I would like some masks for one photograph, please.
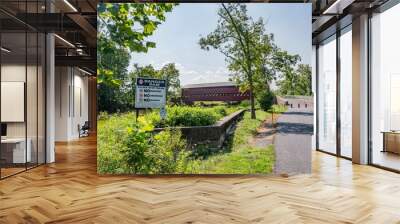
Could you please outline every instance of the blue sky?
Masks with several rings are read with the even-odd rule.
[[[151,64],[157,68],[162,67],[165,63],[175,62],[181,74],[180,79],[182,85],[188,84],[214,82],[227,81],[229,77],[229,71],[227,70],[224,56],[216,50],[205,51],[200,49],[198,42],[201,36],[205,36],[214,30],[218,21],[217,10],[221,4],[209,3],[182,3],[174,8],[173,11],[166,15],[166,21],[160,25],[154,34],[149,40],[156,42],[156,48],[149,50],[146,54],[138,53],[132,54],[131,68],[135,62],[141,65],[146,65]],[[256,19],[262,16],[266,24],[266,29],[268,33],[273,33],[275,38],[275,42],[280,48],[284,49],[293,54],[299,54],[302,59],[302,63],[310,64],[312,47],[311,44],[311,4],[282,4],[260,3],[251,3],[247,5],[249,15]]]

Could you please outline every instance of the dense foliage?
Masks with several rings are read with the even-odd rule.
[[[193,160],[188,162],[187,169],[186,173],[193,174],[268,174],[272,172],[275,159],[274,148],[272,144],[264,148],[259,148],[247,145],[239,150],[228,153],[222,153],[212,156],[205,160]]]
[[[279,51],[274,59],[275,63],[276,70],[279,71],[280,77],[277,82],[278,90],[279,94],[284,95],[308,95],[308,96],[312,94],[311,71],[311,66],[304,64],[299,64],[301,58],[297,55],[291,55],[284,51]]]
[[[312,94],[312,78],[311,69],[310,65],[302,64],[300,64],[297,69],[297,73],[298,79],[297,77],[294,87],[295,85],[295,90],[294,95],[302,95],[311,96]]]
[[[98,48],[98,54],[102,56],[104,62],[108,62],[101,66],[114,74],[114,80],[119,80],[118,84],[111,85],[106,82],[100,82],[97,89],[98,109],[100,111],[106,111],[111,113],[118,112],[126,111],[132,109],[134,105],[134,96],[131,91],[129,83],[123,81],[128,77],[128,69],[130,57],[128,51],[122,48],[118,48],[114,45],[110,45],[107,49],[103,48]],[[105,40],[99,40],[100,45]]]
[[[98,145],[98,173],[125,173],[148,174],[176,173],[184,170],[189,152],[186,150],[187,146],[185,140],[182,139],[179,131],[171,129],[163,131],[157,134],[153,134],[150,132],[153,128],[152,124],[144,119],[139,119],[138,123],[134,122],[132,114],[127,114],[123,115],[116,115],[108,116],[104,119],[99,120]]]
[[[186,126],[209,125],[214,124],[217,120],[238,109],[238,107],[229,107],[219,106],[207,108],[193,107],[178,107],[175,106],[167,108],[168,117],[163,123],[161,120],[157,110],[139,117],[137,121],[135,113],[113,114],[101,113],[98,122],[98,165],[100,173],[159,173],[176,173],[183,172],[186,168],[186,164],[189,154],[185,140],[181,138],[181,133],[173,128],[175,126]],[[156,134],[151,131],[156,127],[172,127]]]
[[[121,152],[123,155],[124,160],[127,165],[129,173],[142,174],[153,174],[174,173],[184,169],[189,152],[186,149],[186,142],[182,139],[180,131],[176,130],[166,130],[154,135],[150,132],[153,128],[150,123],[140,122],[139,124],[136,124],[127,128],[127,133],[123,140],[123,144],[125,147],[121,148]]]
[[[259,103],[261,109],[265,111],[269,111],[275,102],[275,96],[273,92],[271,91],[264,91],[258,96],[257,100]]]
[[[106,67],[111,62],[103,57],[103,53],[106,53],[115,48],[128,50],[130,53],[137,52],[147,52],[149,48],[154,48],[156,43],[146,39],[154,33],[160,23],[161,24],[166,19],[165,14],[171,11],[175,4],[171,3],[154,4],[152,3],[143,3],[139,4],[135,3],[122,3],[118,4],[112,3],[101,3],[98,7],[98,34],[97,38],[98,42],[97,47],[101,52],[98,56],[97,60],[98,64],[98,74],[97,79],[99,83],[104,83],[110,85],[119,85],[121,81],[117,76],[119,75]]]
[[[98,74],[97,78],[98,82],[98,99],[99,111],[106,111],[110,113],[130,111],[134,108],[134,102],[135,78],[139,77],[139,73],[140,68],[136,66],[134,71],[128,73],[128,68],[131,58],[132,53],[140,53],[147,52],[149,48],[156,48],[156,43],[148,40],[160,24],[166,19],[165,15],[172,10],[175,4],[168,3],[164,4],[142,3],[141,4],[131,3],[118,4],[112,3],[101,3],[98,7],[98,27],[97,48],[98,56],[97,60]],[[179,72],[173,63],[164,66],[158,71],[145,75],[145,77],[159,78],[163,78],[167,80],[169,96],[175,96],[178,91],[180,86],[179,79]]]
[[[122,116],[117,114],[113,115],[107,115],[101,114],[98,119],[97,146],[97,164],[98,172],[101,173],[117,174],[120,173],[128,173],[128,169],[127,165],[124,160],[124,157],[121,151],[125,147],[127,147],[123,144],[126,134],[126,128],[131,125],[135,120],[135,115],[130,113]]]
[[[228,113],[227,109],[223,107],[202,108],[200,107],[179,106],[175,106],[167,109],[167,117],[165,121],[165,126],[203,126],[215,124],[218,120],[227,115]]]
[[[246,112],[242,121],[239,122],[234,134],[230,139],[224,149],[218,153],[211,150],[205,150],[208,155],[198,156],[195,151],[189,150],[187,143],[182,137],[180,132],[173,128],[160,132],[156,134],[152,132],[154,125],[143,116],[135,123],[135,115],[132,113],[108,115],[102,114],[98,123],[99,127],[98,132],[98,173],[119,174],[125,173],[148,174],[179,173],[248,173],[271,173],[274,161],[274,150],[272,145],[265,148],[260,148],[252,146],[249,142],[250,138],[257,133],[256,128],[270,115],[266,112],[259,110],[257,112],[257,119],[250,119],[250,113]],[[194,150],[198,150],[195,146]]]
[[[167,115],[166,119],[162,121],[159,114],[159,110],[150,111],[140,116],[145,120],[149,122],[155,127],[168,127],[191,126],[203,126],[212,125],[225,116],[238,110],[242,108],[241,106],[233,106],[229,107],[225,106],[205,107],[181,106],[170,106],[166,107]],[[129,117],[136,121],[135,112],[127,112],[120,115],[124,118]],[[99,120],[106,119],[110,116],[111,118],[116,115],[109,115],[103,112],[99,115]]]

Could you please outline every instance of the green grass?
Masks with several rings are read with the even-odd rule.
[[[282,113],[286,111],[287,109],[288,108],[284,105],[273,105],[272,107],[272,111],[275,113]]]
[[[243,120],[239,122],[235,131],[233,138],[233,142],[232,146],[233,150],[238,149],[241,145],[249,143],[248,142],[249,138],[257,133],[257,129],[262,123],[265,120],[270,116],[270,114],[266,112],[261,110],[257,110],[256,113],[256,119],[251,119],[251,115],[249,111],[244,114]]]
[[[267,174],[272,172],[275,159],[273,144],[265,148],[257,148],[249,146],[244,147],[230,153],[223,154],[212,156],[205,160],[196,160],[189,162],[185,173],[200,174]]]
[[[196,159],[188,162],[188,163],[185,173],[204,174],[267,174],[272,172],[275,160],[274,147],[270,145],[264,148],[260,148],[254,147],[249,144],[249,140],[257,133],[257,129],[262,123],[266,119],[271,115],[265,111],[257,110],[256,115],[257,119],[250,119],[250,112],[246,112],[242,121],[239,122],[232,138],[228,140],[228,144],[222,151],[217,154],[208,156],[204,159]]]

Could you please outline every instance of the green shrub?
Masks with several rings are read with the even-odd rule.
[[[270,91],[265,91],[258,96],[257,100],[259,104],[261,109],[265,111],[269,111],[274,103],[275,99],[275,95]]]
[[[245,108],[249,108],[250,106],[250,101],[248,100],[243,100],[245,101],[241,101],[239,105],[240,107]]]
[[[207,108],[191,107],[171,107],[167,112],[167,117],[166,122],[168,126],[200,126],[211,125],[215,123],[219,118],[218,114],[211,109]]]
[[[199,107],[181,106],[173,106],[167,108],[167,117],[163,122],[160,118],[158,112],[154,112],[146,116],[147,119],[152,120],[153,124],[157,127],[167,127],[190,126],[203,126],[212,125],[216,123],[216,122],[227,114],[226,110],[222,106],[206,108]]]
[[[187,159],[190,153],[186,150],[187,146],[186,141],[183,139],[180,131],[175,129],[168,129],[168,130],[161,132],[154,136],[152,144],[148,151],[147,156],[151,161],[151,166],[150,173],[157,174],[180,173],[186,169]]]
[[[288,108],[284,105],[276,104],[274,104],[271,109],[272,109],[273,113],[282,113],[286,111],[287,109]]]
[[[122,154],[124,154],[125,161],[129,169],[130,173],[143,174],[156,174],[175,173],[185,169],[185,165],[189,152],[186,151],[187,146],[186,141],[182,139],[181,132],[178,130],[168,129],[152,136],[151,132],[154,128],[151,123],[143,117],[140,117],[138,124],[127,128],[127,133],[123,141],[124,146],[121,150]]]
[[[124,173],[147,174],[178,173],[185,169],[187,162],[187,158],[190,152],[186,150],[187,146],[179,130],[166,130],[156,134],[152,134],[153,126],[152,122],[144,117],[139,117],[137,123],[135,113],[109,115],[108,119],[99,120],[98,127],[98,173],[119,174]]]
[[[130,173],[148,173],[152,167],[152,163],[151,158],[148,157],[146,152],[151,146],[150,137],[151,133],[149,132],[154,128],[150,122],[141,117],[138,123],[134,123],[126,128],[123,140],[123,146],[120,150],[123,155],[128,168]]]
[[[107,112],[103,112],[103,111],[99,113],[98,116],[98,120],[104,120],[108,118],[109,118],[109,116]]]
[[[159,112],[160,111],[157,111],[149,113],[144,116],[146,120],[150,121],[155,127],[164,127],[165,123],[161,118]]]
[[[240,109],[238,106],[217,105],[219,106],[207,107],[185,106],[172,106],[166,108],[167,112],[167,116],[165,120],[161,120],[159,113],[159,109],[154,111],[143,116],[153,123],[155,127],[166,127],[199,126],[203,126],[212,125],[222,118]]]
[[[119,174],[128,172],[128,169],[124,160],[124,156],[119,149],[125,147],[123,143],[125,138],[126,133],[125,131],[127,127],[132,126],[135,122],[135,113],[127,113],[122,115],[120,114],[116,114],[104,116],[98,120],[97,145],[97,164],[98,172],[101,173]]]

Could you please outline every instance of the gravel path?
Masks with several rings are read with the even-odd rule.
[[[268,146],[269,145],[273,144],[273,140],[275,132],[275,129],[271,127],[271,120],[269,119],[265,121],[264,121],[260,128],[257,130],[258,134],[252,138],[251,143],[252,145],[257,147],[264,148]]]
[[[313,133],[313,111],[309,109],[303,109],[289,108],[288,111],[281,115],[278,119],[278,126],[276,132],[274,143],[275,143],[276,160],[274,172],[279,175],[289,175],[303,173],[311,173],[311,136]]]

